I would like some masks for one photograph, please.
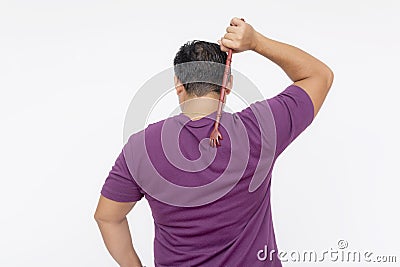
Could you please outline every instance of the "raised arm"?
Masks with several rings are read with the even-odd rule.
[[[219,42],[223,51],[227,51],[230,47],[236,52],[240,52],[248,50],[254,51],[270,60],[280,66],[292,81],[298,86],[305,90],[310,97],[313,103],[314,109],[314,118],[320,109],[332,84],[334,75],[331,69],[321,61],[304,51],[294,46],[270,39],[258,32],[249,24],[238,18],[231,19],[231,26],[226,29],[227,32]]]

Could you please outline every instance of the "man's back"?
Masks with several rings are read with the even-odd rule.
[[[131,136],[105,182],[95,216],[110,252],[121,266],[141,265],[140,260],[131,244],[126,215],[139,199],[145,196],[149,202],[155,223],[154,255],[156,266],[282,266],[278,258],[272,220],[270,200],[271,173],[275,160],[282,152],[312,121],[320,109],[333,82],[333,72],[322,62],[298,48],[269,38],[254,30],[251,25],[238,18],[233,18],[223,38],[219,41],[219,45],[201,41],[196,41],[183,45],[174,59],[175,75],[175,87],[182,110],[182,114],[152,125],[145,130]],[[189,121],[187,114],[209,114],[218,108],[212,104],[201,104],[204,99],[223,100],[221,89],[221,97],[217,96],[218,88],[214,83],[222,77],[222,73],[207,67],[199,68],[197,61],[220,63],[227,59],[229,48],[237,52],[251,50],[279,65],[294,83],[273,98],[251,104],[249,108],[235,114],[223,113],[220,128],[223,138],[220,148],[211,148],[208,144],[216,113],[196,121]],[[195,68],[186,68],[186,63],[194,63]],[[226,95],[231,91],[227,86]]]
[[[298,86],[291,85],[285,91],[271,99],[254,103],[248,108],[234,114],[224,113],[221,120],[221,130],[224,138],[211,164],[206,168],[196,171],[186,170],[175,163],[172,154],[179,150],[186,159],[193,161],[202,157],[207,162],[207,151],[216,150],[201,140],[207,139],[212,128],[215,114],[193,121],[181,114],[151,125],[144,130],[131,136],[108,177],[102,191],[103,196],[118,201],[138,201],[145,195],[151,208],[155,224],[154,254],[156,266],[281,266],[277,256],[277,251],[271,213],[270,196],[271,174],[276,157],[310,124],[313,118],[313,105],[307,93]],[[156,186],[151,189],[151,181],[161,177],[175,185],[191,188],[209,186],[203,199],[204,204],[208,197],[209,203],[201,205],[188,205],[202,199],[194,193],[184,196],[173,189]],[[249,187],[258,167],[258,173],[265,173],[261,184],[254,192],[249,192]],[[273,262],[264,263],[257,256],[259,251],[266,247],[272,252]],[[180,133],[177,137],[179,148],[164,144],[165,140],[173,143],[174,136],[169,132],[180,128]],[[271,120],[266,114],[257,119],[256,112],[272,110]],[[274,130],[261,134],[259,123],[268,125],[262,129]],[[262,145],[263,139],[270,140],[274,147]],[[260,161],[261,152],[270,156],[267,160]],[[212,184],[218,180],[225,180],[219,187]],[[171,203],[178,199],[186,199],[186,203]],[[153,166],[155,170],[149,171],[148,164]],[[258,123],[259,118],[266,120]],[[268,254],[266,261],[270,261]],[[245,148],[248,144],[248,152]]]

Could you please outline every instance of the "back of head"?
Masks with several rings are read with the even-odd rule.
[[[227,54],[220,50],[220,46],[217,44],[204,41],[194,40],[183,45],[177,53],[174,59],[174,70],[177,77],[183,84],[185,89],[189,95],[197,96],[198,97],[203,96],[213,91],[219,93],[221,87]]]

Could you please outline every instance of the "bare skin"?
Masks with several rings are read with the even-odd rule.
[[[121,267],[141,267],[142,265],[140,260],[133,246],[128,223],[126,216],[137,202],[118,202],[105,198],[101,194],[94,217],[100,230],[105,244],[110,254]]]
[[[230,48],[236,53],[248,50],[253,51],[265,57],[280,66],[292,81],[296,85],[304,89],[311,99],[314,106],[314,117],[318,113],[323,103],[332,84],[334,76],[332,70],[322,62],[309,54],[293,46],[267,38],[257,31],[249,24],[238,18],[233,18],[230,23],[230,26],[226,29],[226,33],[219,42],[222,51],[226,51]],[[127,219],[126,216],[137,202],[117,202],[101,196],[100,197],[94,217],[100,229],[103,239],[108,250],[121,267],[135,267],[142,266],[141,262],[133,247]],[[187,93],[179,80],[175,76],[175,86],[179,101],[181,105],[182,113],[194,120],[199,119],[217,110],[217,106],[219,94],[213,92],[201,97],[194,96]],[[227,87],[232,89],[232,77]],[[229,94],[230,90],[229,88],[226,93]]]
[[[187,93],[184,87],[179,79],[175,75],[174,79],[176,92],[177,93],[182,112],[183,114],[187,116],[192,120],[197,120],[214,112],[217,111],[220,94],[216,92],[211,92],[203,96],[199,97],[195,95],[191,95]],[[225,93],[225,97],[224,101],[226,101],[226,97],[231,91],[233,83],[233,76],[231,75],[226,88]]]
[[[252,26],[238,18],[234,18],[230,21],[232,26],[227,27],[226,33],[219,42],[222,51],[227,51],[231,47],[235,53],[251,50],[267,58],[282,68],[294,84],[305,90],[312,100],[314,107],[314,118],[320,109],[333,82],[334,75],[331,69],[321,61],[302,50],[294,46],[270,39],[264,36],[260,33],[254,30]]]

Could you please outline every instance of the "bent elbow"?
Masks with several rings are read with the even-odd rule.
[[[334,78],[334,74],[332,70],[328,67],[327,79],[327,83],[328,89],[329,90],[332,85]]]
[[[95,221],[99,221],[100,219],[97,213],[96,212],[93,216],[93,217]]]
[[[324,85],[324,88],[326,88],[326,92],[327,90],[328,92],[332,85],[334,77],[334,73],[333,72],[329,67],[325,65],[324,68],[320,69],[318,73],[318,76],[320,80]]]

